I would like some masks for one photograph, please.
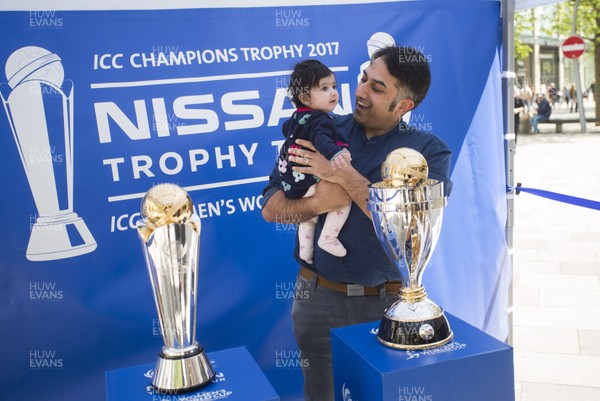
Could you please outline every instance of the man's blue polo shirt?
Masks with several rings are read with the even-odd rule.
[[[349,216],[339,235],[338,239],[347,250],[347,255],[341,258],[332,255],[321,249],[316,243],[322,229],[326,214],[320,216],[315,232],[314,263],[309,265],[298,257],[298,238],[293,256],[299,263],[328,279],[336,282],[358,284],[366,286],[375,286],[387,281],[400,279],[399,270],[388,258],[376,236],[372,222],[357,205],[353,202]],[[429,168],[429,178],[445,181],[446,194],[450,193],[452,183],[449,178],[451,151],[445,142],[432,134],[415,130],[402,123],[387,133],[367,140],[363,128],[355,122],[351,114],[344,116],[335,116],[336,128],[340,136],[348,143],[352,158],[352,166],[372,183],[381,181],[381,165],[388,154],[399,147],[407,147],[417,150],[426,158]],[[282,187],[276,165],[263,192],[265,204],[272,194]]]

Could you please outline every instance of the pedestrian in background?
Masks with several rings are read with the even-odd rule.
[[[552,111],[550,104],[543,93],[539,93],[536,100],[536,113],[531,119],[532,128],[534,133],[539,133],[538,124],[540,122],[544,122],[548,121]]]
[[[521,97],[519,88],[515,84],[514,89],[514,122],[515,142],[517,139],[517,135],[519,132],[520,116],[525,110],[524,103]]]

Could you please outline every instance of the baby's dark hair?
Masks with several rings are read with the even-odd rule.
[[[305,107],[305,106],[300,99],[300,95],[309,93],[312,88],[318,87],[320,80],[335,74],[325,65],[318,60],[309,59],[300,62],[296,64],[290,78],[290,82],[288,86],[288,95],[296,107]]]

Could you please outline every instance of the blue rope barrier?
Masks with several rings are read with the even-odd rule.
[[[549,191],[532,188],[522,187],[521,183],[517,183],[516,187],[514,189],[516,195],[520,194],[520,192],[524,192],[556,201],[596,210],[600,210],[600,202],[583,198],[576,197],[572,196]],[[512,188],[508,187],[509,191]]]

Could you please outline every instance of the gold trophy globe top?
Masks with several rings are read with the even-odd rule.
[[[382,165],[381,170],[384,185],[396,188],[401,187],[412,187],[416,188],[423,185],[426,181],[428,176],[428,165],[426,160],[420,152],[410,148],[398,148],[388,154]]]
[[[150,236],[155,229],[170,224],[184,224],[188,222],[194,213],[192,200],[188,193],[182,188],[174,184],[165,183],[154,186],[147,192],[142,201],[141,208],[141,214],[146,226],[138,227],[138,231],[146,243]]]

